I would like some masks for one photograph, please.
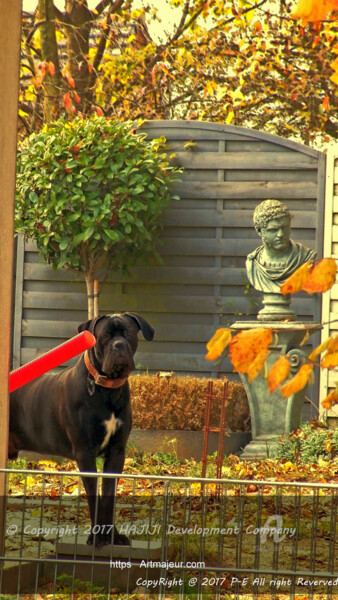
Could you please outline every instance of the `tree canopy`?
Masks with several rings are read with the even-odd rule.
[[[94,280],[99,276],[103,277],[111,271],[125,271],[139,259],[152,255],[157,256],[154,246],[161,227],[161,215],[171,196],[170,187],[180,171],[169,166],[162,139],[147,141],[144,134],[137,132],[130,123],[121,123],[115,120],[96,116],[85,119],[77,117],[67,124],[61,118],[24,140],[19,149],[17,165],[17,197],[15,219],[16,230],[35,240],[42,257],[56,269],[62,267],[84,276],[87,286],[89,319],[93,317]]]
[[[39,0],[34,16],[24,15],[22,72],[20,102],[21,132],[27,134],[40,128],[44,122],[64,116],[71,119],[75,114],[88,115],[94,111],[123,120],[136,118],[151,119],[200,119],[255,128],[299,140],[311,145],[338,138],[338,128],[335,104],[337,77],[333,67],[337,58],[337,36],[332,19],[312,20],[309,14],[296,21],[291,15],[295,3],[288,0],[272,3],[266,0],[170,0],[177,16],[173,30],[166,33],[164,23],[160,23],[164,3],[145,3],[143,9],[132,0],[101,0],[94,9],[88,8],[86,0],[66,0],[64,11],[59,10],[51,0]],[[161,39],[153,34],[156,22],[162,32]],[[334,10],[336,0],[330,0],[329,9]]]

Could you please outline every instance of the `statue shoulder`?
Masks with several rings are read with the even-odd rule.
[[[313,250],[305,246],[299,242],[292,242],[294,250],[299,255],[302,262],[305,262],[316,259],[317,255],[316,251]]]
[[[264,246],[262,245],[258,247],[253,251],[247,255],[247,261],[252,261],[256,259],[257,257],[261,252],[264,248]]]

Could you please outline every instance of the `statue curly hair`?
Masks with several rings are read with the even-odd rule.
[[[289,210],[287,206],[282,202],[278,200],[274,199],[267,199],[262,202],[255,208],[253,218],[254,225],[257,232],[260,233],[262,229],[265,229],[269,221],[274,219],[278,219],[284,217],[291,219]]]

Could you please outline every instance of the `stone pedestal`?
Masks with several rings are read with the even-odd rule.
[[[281,435],[287,435],[301,425],[302,410],[305,396],[305,389],[287,398],[283,398],[278,388],[273,394],[269,392],[267,382],[262,371],[250,384],[245,374],[240,374],[242,382],[245,387],[250,408],[252,429],[252,440],[245,448],[240,459],[258,459],[270,457]],[[300,322],[265,322],[249,321],[245,322],[236,322],[231,329],[244,330],[258,328],[270,328],[277,334],[277,344],[270,347],[270,353],[267,360],[267,370],[269,371],[278,358],[283,354],[287,354],[291,363],[291,373],[293,377],[307,358],[307,350],[300,345],[308,331],[311,334],[319,330],[321,325],[312,323]]]

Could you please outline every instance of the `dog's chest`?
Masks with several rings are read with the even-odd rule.
[[[122,420],[118,418],[116,418],[114,413],[112,413],[109,418],[102,421],[102,425],[104,430],[104,435],[103,440],[100,446],[100,450],[102,450],[107,446],[109,442],[111,437],[115,434],[118,429],[122,424]]]

